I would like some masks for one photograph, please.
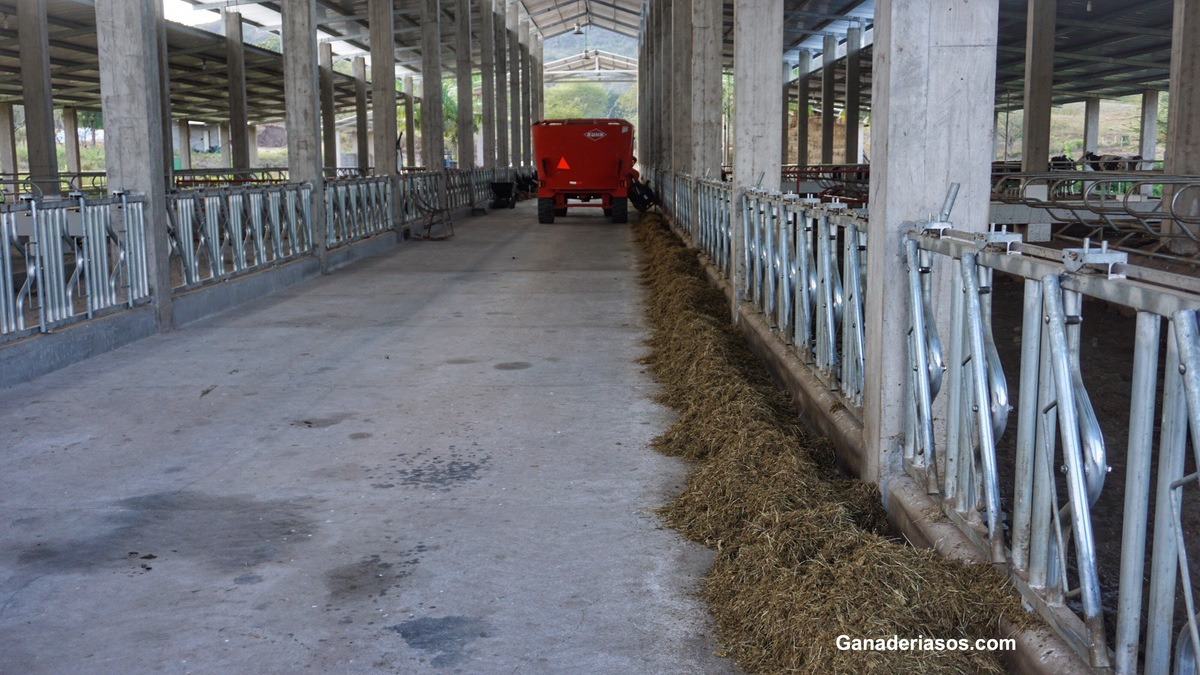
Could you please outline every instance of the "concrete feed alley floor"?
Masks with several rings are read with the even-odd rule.
[[[645,351],[636,248],[629,229],[589,214],[538,226],[531,201],[459,223],[453,240],[412,243],[170,334],[154,337],[0,393],[0,672],[411,672],[415,671],[628,673],[729,672],[734,667],[716,655],[707,615],[693,593],[712,554],[664,528],[653,512],[682,481],[687,466],[645,447],[670,422],[670,413],[651,401],[655,386],[636,361]]]

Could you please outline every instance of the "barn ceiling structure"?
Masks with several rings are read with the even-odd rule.
[[[1166,90],[1169,69],[1172,1],[1066,0],[1059,2],[1055,46],[1054,102],[1059,105],[1092,96],[1119,97],[1151,89]],[[169,52],[173,114],[197,120],[219,121],[227,117],[225,37],[208,29],[167,21],[166,36]],[[89,0],[47,0],[54,100],[84,109],[98,109],[100,96],[93,3]],[[785,7],[785,61],[798,62],[803,51],[813,58],[808,77],[821,80],[824,37],[832,34],[841,41],[852,26],[863,28],[862,76],[864,109],[870,107],[873,0],[787,0]],[[643,9],[640,0],[522,0],[519,8],[544,41],[585,26],[637,37]],[[1001,0],[997,72],[997,108],[1019,110],[1024,79],[1025,0]],[[317,0],[318,40],[333,43],[338,59],[369,52],[367,0]],[[269,47],[245,45],[251,120],[261,122],[282,117],[283,82],[281,56]],[[420,6],[418,0],[396,0],[394,42],[399,73],[419,75],[421,68]],[[0,101],[20,101],[21,89],[15,1],[0,2]],[[195,10],[210,12],[215,22],[218,10],[238,11],[249,30],[278,33],[280,26],[279,1],[187,0]],[[442,5],[443,68],[449,74],[455,67],[454,4],[446,1]],[[342,110],[354,106],[354,81],[343,72],[335,75],[336,105]],[[724,59],[727,70],[733,67],[733,3],[726,2],[724,16]],[[836,98],[845,99],[844,42],[840,42],[834,75]],[[479,65],[479,3],[474,3],[472,63]],[[811,87],[812,105],[821,105],[821,87]]]

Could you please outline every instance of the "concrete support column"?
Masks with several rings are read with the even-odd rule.
[[[497,164],[496,145],[496,97],[495,93],[496,55],[495,15],[493,11],[491,0],[480,0],[480,25],[479,29],[480,41],[481,87],[481,100],[482,167],[489,169],[495,168]]]
[[[1169,95],[1168,128],[1166,138],[1164,161],[1165,174],[1200,175],[1200,42],[1196,37],[1200,28],[1200,0],[1175,0],[1174,7]],[[1185,194],[1175,206],[1176,211],[1194,216],[1200,214],[1200,196],[1193,190]],[[1174,252],[1189,253],[1197,248],[1191,241],[1182,239],[1172,243]],[[1170,222],[1170,231],[1179,232],[1182,224]],[[1164,193],[1164,200],[1170,197]]]
[[[282,41],[289,178],[293,182],[307,182],[313,186],[311,215],[313,220],[314,250],[325,270],[325,252],[327,243],[325,237],[324,205],[318,65],[315,13],[315,0],[281,0]]]
[[[789,134],[790,118],[790,102],[792,86],[792,74],[793,66],[785,59],[782,65],[782,105],[781,126],[782,130],[781,153],[781,162],[786,165],[790,163],[790,138]]]
[[[734,321],[746,286],[743,243],[747,226],[741,206],[746,188],[755,186],[762,176],[764,186],[777,189],[780,173],[780,149],[782,142],[779,126],[782,81],[779,58],[783,51],[783,0],[734,0],[734,104],[737,114],[734,130],[735,137],[733,166],[734,216],[733,248],[732,252],[735,298],[732,307]]]
[[[248,107],[246,87],[246,71],[243,38],[243,26],[240,12],[227,10],[222,10],[224,25],[229,97],[229,137],[231,164],[233,168],[248,168],[250,164],[248,144]]]
[[[543,121],[544,117],[544,42],[540,36],[533,40],[532,49],[533,95],[533,122]]]
[[[63,108],[62,115],[63,119],[66,169],[68,173],[77,174],[81,172],[80,148],[78,134],[78,119],[76,107],[68,106]]]
[[[192,168],[191,153],[191,135],[190,126],[186,118],[178,121],[176,129],[176,135],[178,146],[177,157],[179,157],[180,170],[189,170]]]
[[[520,127],[522,106],[521,102],[519,26],[519,8],[516,0],[509,0],[506,9],[506,22],[508,53],[508,64],[510,107],[510,115],[509,140],[513,166],[523,166],[523,159]]]
[[[836,91],[835,87],[837,36],[828,34],[824,36],[822,61],[823,65],[822,76],[822,126],[821,163],[830,165],[834,161],[833,157],[835,133],[835,113]]]
[[[646,46],[644,35],[646,28],[646,18],[644,14],[639,25],[637,49],[637,58],[638,66],[635,84],[637,89],[638,111],[636,122],[637,129],[635,137],[635,157],[641,162],[645,162],[645,148],[644,143],[646,128],[644,111],[646,72]]]
[[[474,148],[474,122],[473,89],[471,58],[472,45],[471,36],[471,0],[456,0],[456,45],[457,111],[457,137],[458,167],[464,169],[470,169],[475,167]]]
[[[908,318],[906,267],[902,254],[904,237],[928,214],[939,212],[951,182],[962,185],[950,219],[957,229],[979,232],[987,230],[989,219],[992,135],[999,0],[981,0],[965,3],[952,0],[878,0],[875,13],[872,97],[872,161],[865,312],[871,319],[865,327],[864,456],[863,479],[879,483],[886,502],[889,498],[886,480],[901,473],[901,445],[904,434]],[[936,271],[935,303],[949,303],[950,269]]]
[[[675,171],[689,174],[693,173],[692,160],[692,114],[689,106],[693,81],[693,69],[691,60],[692,42],[692,6],[690,1],[682,0],[672,3],[671,8],[672,38],[670,46],[675,67],[674,79],[667,95],[672,101],[672,165]]]
[[[440,7],[440,0],[422,0],[421,11],[422,41],[422,128],[424,161],[427,169],[441,171],[445,166],[441,52]]]
[[[337,169],[339,162],[339,147],[335,113],[334,82],[332,43],[325,42],[319,44],[319,70],[321,125],[324,165],[327,168]]]
[[[416,159],[415,101],[416,97],[414,80],[412,76],[405,76],[403,83],[403,89],[405,108],[405,146],[407,161],[406,166],[418,166]]]
[[[170,97],[170,66],[168,54],[167,34],[163,3],[159,2],[155,6],[155,19],[158,29],[157,33],[158,41],[160,89],[164,94],[160,98],[160,134],[163,141],[160,145],[162,151],[161,158],[161,166],[166,176],[166,185],[174,186],[173,154],[170,145],[167,141],[171,136],[171,127],[172,111]]]
[[[690,61],[692,70],[691,97],[689,108],[692,129],[691,140],[692,151],[691,168],[695,175],[719,180],[721,175],[722,151],[721,143],[722,135],[722,36],[723,0],[691,0],[692,34]],[[639,100],[639,110],[644,103],[643,99]]]
[[[51,83],[46,0],[17,0],[18,41],[23,103],[25,115],[29,171],[31,178],[45,194],[58,195],[58,169]],[[150,37],[156,44],[157,32]]]
[[[672,27],[671,3],[667,0],[660,0],[659,38],[661,42],[659,65],[660,86],[656,95],[660,97],[659,114],[659,165],[668,170],[673,170],[674,148],[673,109],[676,103],[670,93],[673,80]]]
[[[493,7],[493,15],[495,27],[495,78],[496,113],[497,167],[506,168],[510,166],[510,130],[508,124],[509,111],[508,34],[506,26],[507,17],[506,0],[495,0]]]
[[[16,174],[18,170],[15,124],[14,103],[0,103],[0,174],[7,176]]]
[[[521,166],[532,166],[531,126],[532,122],[532,105],[531,101],[532,91],[531,79],[532,75],[531,58],[529,45],[530,37],[530,29],[528,17],[520,20],[518,33],[520,62],[521,108],[520,132],[521,146]]]
[[[652,30],[653,4],[648,4],[639,29],[638,82],[638,123],[637,155],[639,164],[643,167],[653,165],[652,143],[653,129],[651,107],[653,103],[649,94],[653,87],[653,73],[651,39]]]
[[[366,169],[370,167],[368,101],[365,58],[361,56],[355,56],[352,62],[352,74],[355,85],[355,146],[356,164],[359,169]]]
[[[653,45],[654,19],[654,2],[646,6],[646,18],[642,19],[642,31],[639,37],[642,42],[642,52],[637,61],[637,86],[641,89],[637,96],[638,133],[641,137],[638,147],[638,158],[643,166],[654,166],[654,101],[650,93],[654,88],[654,49]]]
[[[157,0],[95,0],[97,49],[106,145],[105,157],[109,189],[145,195],[146,261],[152,295],[151,303],[160,331],[172,328],[171,304],[172,292],[165,175],[160,161],[165,155],[162,84]]]
[[[1100,99],[1097,97],[1088,97],[1085,101],[1084,132],[1084,151],[1095,153],[1098,151],[1099,129]]]
[[[1153,169],[1157,148],[1159,93],[1157,90],[1146,89],[1142,95],[1140,132],[1139,141],[1139,154],[1145,161],[1140,168],[1144,170]],[[1153,186],[1146,186],[1147,190]]]
[[[802,166],[806,165],[810,162],[809,151],[809,121],[811,109],[810,104],[810,76],[812,68],[812,53],[806,50],[799,51],[797,90],[798,108],[798,124],[796,140],[798,150],[797,163]]]
[[[859,130],[860,126],[861,92],[861,54],[862,30],[860,26],[855,25],[847,30],[845,117],[845,128],[846,132],[844,162],[848,164],[860,162]]]
[[[226,168],[232,168],[232,160],[230,140],[230,125],[226,122],[218,124],[219,152],[221,167]]]
[[[1054,67],[1054,40],[1056,21],[1056,0],[1028,0],[1022,144],[1022,170],[1029,172],[1043,172],[1049,169],[1049,150],[1053,71]]]
[[[378,175],[390,175],[396,173],[398,165],[394,25],[393,0],[368,0],[368,5],[371,58],[371,91],[372,129],[374,156],[374,172]],[[410,124],[408,129],[409,155],[411,164],[412,133]],[[406,102],[406,113],[411,121],[412,111],[411,102]]]

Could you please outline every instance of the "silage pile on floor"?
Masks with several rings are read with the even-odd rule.
[[[657,450],[698,462],[685,487],[662,512],[668,523],[691,539],[718,550],[701,591],[717,621],[721,645],[749,672],[1001,672],[1001,663],[995,654],[984,652],[858,652],[837,650],[836,638],[987,638],[996,636],[1002,614],[1014,622],[1026,621],[1018,601],[994,569],[946,561],[930,551],[918,550],[891,536],[875,486],[839,477],[829,443],[808,433],[798,422],[792,402],[774,386],[760,362],[731,324],[724,295],[708,283],[696,257],[667,228],[658,214],[645,214],[634,228],[644,253],[643,282],[649,290],[647,311],[652,329],[651,355],[644,360],[663,388],[659,401],[679,411],[679,420],[654,442]]]

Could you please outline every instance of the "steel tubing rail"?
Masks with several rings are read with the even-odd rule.
[[[909,246],[934,257],[933,266],[918,262],[918,271],[935,268],[938,258],[959,264],[972,259],[977,275],[962,274],[952,302],[947,416],[944,461],[947,475],[926,483],[938,486],[946,515],[1011,573],[1010,578],[1032,606],[1095,668],[1113,667],[1117,673],[1169,671],[1173,648],[1177,658],[1193,658],[1193,617],[1178,635],[1171,634],[1175,605],[1192,583],[1180,561],[1187,558],[1172,505],[1178,502],[1177,490],[1193,489],[1194,480],[1182,480],[1189,414],[1180,368],[1184,345],[1195,342],[1180,326],[1182,316],[1200,308],[1200,292],[1194,279],[1129,265],[1124,255],[1096,248],[1059,250],[1024,244],[1009,233],[966,234],[943,229],[911,234]],[[1116,603],[1102,603],[1091,517],[1092,506],[1105,497],[1106,449],[1081,374],[1080,330],[1085,296],[1137,311],[1130,404],[1119,594]],[[996,271],[1025,281],[1015,466],[1012,482],[998,486],[1000,495],[1011,495],[1011,513],[1000,512],[1005,502],[988,496],[988,484],[998,484],[998,474],[984,453],[988,432],[1005,433],[999,413],[1006,407],[1007,392],[988,343],[991,312],[971,307],[970,299],[991,297],[971,291],[972,279],[987,285]],[[1159,448],[1153,447],[1159,328],[1165,318],[1177,340],[1169,339]],[[907,470],[917,478],[928,479],[930,466],[908,460],[922,449],[920,433],[926,419],[910,404],[909,438],[918,445],[905,452]],[[1149,610],[1142,613],[1149,518],[1154,518],[1154,545],[1149,560]],[[913,331],[924,324],[933,310],[909,291]],[[1159,454],[1158,507],[1150,514],[1150,472],[1152,452]],[[1110,651],[1102,607],[1116,604],[1116,627]],[[993,518],[1012,523],[1008,539],[994,537]],[[919,350],[910,349],[910,371],[923,370]],[[1060,499],[1057,468],[1065,474],[1066,499]],[[970,365],[971,374],[955,365]]]
[[[67,199],[47,199],[27,198],[19,204],[0,205],[0,335],[8,340],[38,332],[48,332],[73,322],[92,318],[146,301],[150,296],[143,197],[122,193],[96,199],[79,194]]]
[[[861,418],[864,372],[863,361],[866,230],[865,212],[847,210],[845,204],[829,203],[758,189],[747,190],[740,204],[734,205],[730,183],[652,169],[644,173],[660,194],[663,208],[716,268],[728,278],[732,268],[733,208],[740,208],[748,227],[744,233],[743,262],[747,271],[746,288],[738,289],[739,295],[762,313],[779,339],[789,345],[855,416]]]
[[[327,182],[325,189],[325,210],[327,245],[330,249],[348,244],[359,239],[376,235],[393,228],[393,204],[394,180],[387,176],[355,178]]]
[[[180,272],[176,290],[185,290],[273,266],[309,253],[313,250],[314,229],[311,217],[313,190],[308,183],[192,190],[168,195],[168,229],[172,246],[172,258]]]
[[[1188,436],[1200,454],[1200,284],[1195,278],[1132,265],[1125,254],[1094,247],[1062,250],[1026,244],[1015,233],[958,233],[945,222],[909,234],[904,252],[908,263],[909,369],[904,469],[940,503],[943,513],[990,559],[1005,569],[1022,597],[1093,667],[1121,673],[1187,671],[1200,659],[1200,627],[1187,560],[1190,552],[1183,530],[1183,491],[1200,489],[1200,472],[1184,475]],[[744,236],[746,283],[737,296],[758,311],[777,336],[853,413],[861,415],[857,334],[865,321],[860,296],[869,283],[858,255],[867,247],[865,213],[754,188],[736,205],[731,184],[651,169],[642,172],[661,194],[662,208],[716,269],[729,279],[732,236]],[[1101,499],[1121,499],[1105,486],[1107,449],[1081,372],[1090,363],[1080,339],[1086,297],[1136,312],[1119,579],[1115,588],[1101,586],[1091,511]],[[997,273],[1024,283],[1017,414],[1011,426],[1007,379],[992,334],[992,279]],[[1015,434],[1014,473],[1005,478],[998,469],[997,445],[1005,433]],[[931,290],[940,274],[952,286],[950,303],[933,303]],[[1109,189],[1102,185],[1078,188],[1096,211],[1114,204],[1091,195]],[[939,317],[950,325],[946,359],[936,329]],[[1167,324],[1166,367],[1159,373],[1162,322]],[[734,209],[740,209],[747,227],[735,235],[731,224]],[[1173,630],[1177,603],[1188,608],[1182,630]],[[1069,205],[1065,187],[1044,200]],[[1101,174],[1069,176],[1069,180],[1107,180]],[[1153,500],[1151,472],[1155,456],[1159,468]],[[934,424],[940,402],[946,424]],[[1106,634],[1105,611],[1117,630]],[[1159,411],[1154,392],[1161,387],[1163,404]]]

